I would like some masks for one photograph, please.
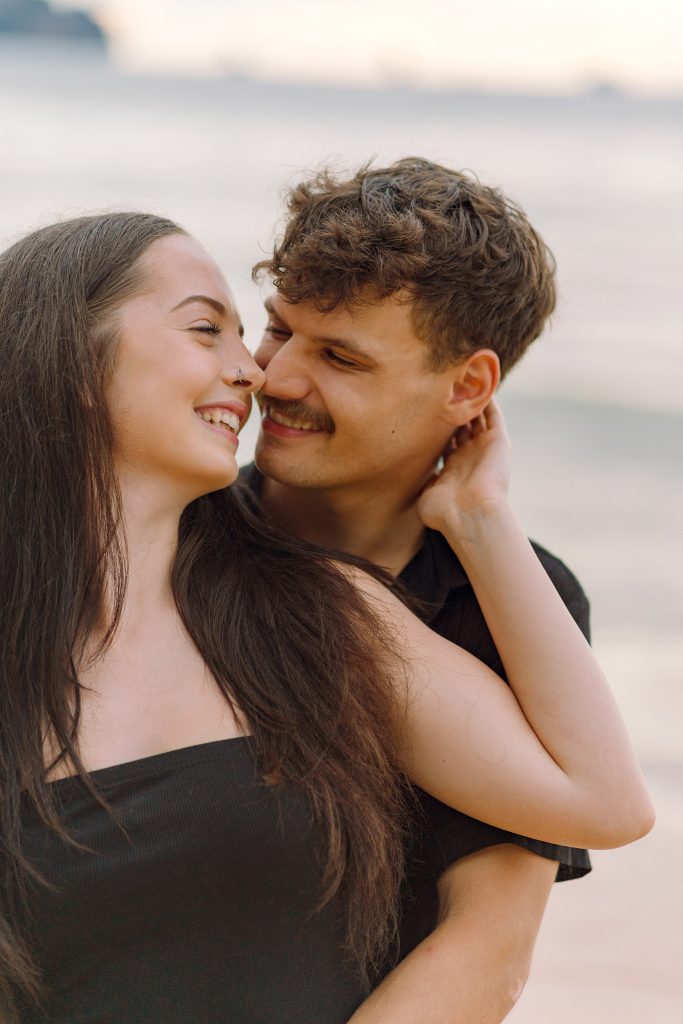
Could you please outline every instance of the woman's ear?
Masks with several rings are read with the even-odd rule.
[[[500,381],[500,365],[498,355],[490,349],[479,349],[453,367],[452,376],[452,387],[448,405],[449,416],[454,426],[461,426],[476,418],[490,402],[494,395]]]

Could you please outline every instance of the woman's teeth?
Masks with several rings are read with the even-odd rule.
[[[206,422],[211,422],[214,424],[224,424],[233,432],[237,434],[240,427],[240,422],[239,418],[235,413],[222,409],[217,408],[215,409],[204,409],[196,413]]]

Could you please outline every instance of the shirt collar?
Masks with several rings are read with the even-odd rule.
[[[427,528],[422,546],[400,574],[399,579],[420,599],[439,609],[445,604],[450,591],[469,585],[467,576],[459,560],[442,534]]]
[[[459,560],[441,533],[427,528],[423,544],[399,575],[399,580],[404,583],[411,593],[431,607],[435,613],[444,606],[451,591],[469,585],[469,580]],[[252,463],[240,469],[240,481],[259,499],[263,478],[256,465]]]

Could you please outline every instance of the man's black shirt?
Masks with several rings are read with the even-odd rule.
[[[501,830],[456,811],[419,789],[411,853],[408,859],[408,876],[402,902],[402,918],[399,941],[399,960],[406,955],[436,927],[438,913],[437,880],[447,867],[474,852],[496,845],[512,843],[559,863],[557,881],[581,877],[591,870],[590,861],[586,851],[541,842]],[[421,602],[417,613],[436,632],[467,650],[505,679],[505,672],[471,585],[457,557],[441,534],[427,529],[423,545],[399,576],[400,583]],[[534,543],[534,549],[559,594],[586,638],[590,639],[588,600],[576,578],[560,560]],[[257,496],[262,478],[252,463],[241,470],[240,479]]]
[[[450,808],[419,789],[418,794],[422,820],[414,844],[414,851],[409,863],[407,892],[403,901],[400,952],[401,959],[435,927],[438,913],[436,882],[443,871],[456,861],[483,848],[511,842],[559,863],[557,881],[581,877],[592,869],[587,851],[532,840],[488,825]],[[457,557],[441,534],[427,529],[423,545],[398,578],[404,586],[424,604],[424,610],[416,609],[424,621],[439,634],[463,647],[505,678],[505,672],[471,585]],[[534,543],[534,549],[559,594],[586,638],[590,640],[589,603],[578,581],[560,560]]]

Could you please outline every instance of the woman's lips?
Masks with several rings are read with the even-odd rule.
[[[236,451],[239,444],[239,438],[233,431],[226,427],[202,420],[201,422],[209,429],[227,439]]]

